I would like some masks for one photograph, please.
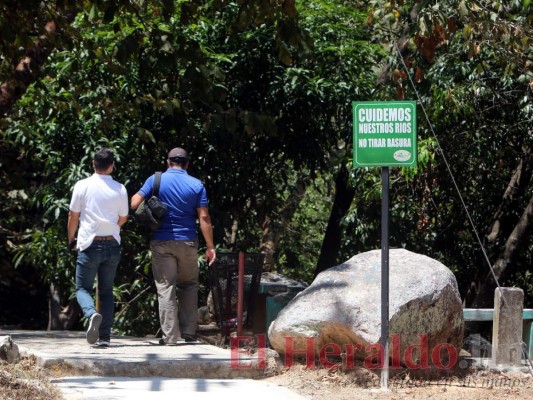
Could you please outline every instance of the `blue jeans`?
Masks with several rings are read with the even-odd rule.
[[[99,334],[100,338],[110,338],[113,321],[114,308],[113,289],[113,285],[116,272],[121,256],[120,246],[116,240],[110,240],[108,241],[94,241],[87,249],[78,252],[76,268],[76,290],[77,300],[86,318],[90,318],[91,315],[97,311],[92,296],[95,277],[98,276],[98,292],[99,308],[98,312],[102,315],[102,322],[99,329]]]

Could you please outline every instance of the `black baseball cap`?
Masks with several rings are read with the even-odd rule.
[[[176,147],[178,148],[174,148],[169,152],[168,157],[169,160],[174,160],[174,159],[182,161],[188,161],[189,159],[188,153],[182,148]]]

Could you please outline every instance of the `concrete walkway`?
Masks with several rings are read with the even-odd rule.
[[[53,383],[61,388],[66,400],[99,400],[103,399],[110,400],[174,400],[178,399],[197,400],[207,399],[220,400],[238,400],[242,399],[265,400],[299,400],[306,399],[284,388],[260,381],[247,379],[224,380],[218,379],[154,378],[120,378],[98,377],[68,377]]]
[[[38,364],[52,377],[52,382],[60,388],[67,399],[174,399],[178,396],[190,399],[214,399],[219,400],[251,397],[255,400],[283,398],[289,400],[305,399],[285,388],[270,384],[259,379],[265,376],[265,371],[258,367],[257,357],[250,356],[203,343],[189,344],[181,344],[177,346],[161,346],[157,344],[158,339],[148,339],[128,337],[113,337],[110,348],[102,348],[90,345],[85,341],[85,332],[10,331],[0,329],[0,336],[10,335],[19,348],[22,354],[35,356]]]

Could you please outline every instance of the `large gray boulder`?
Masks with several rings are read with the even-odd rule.
[[[355,352],[355,358],[367,359],[372,352],[366,346],[381,343],[381,250],[375,250],[357,255],[346,262],[320,273],[311,285],[296,296],[280,313],[269,329],[269,342],[280,355],[287,352],[288,337],[295,349],[305,349],[310,342],[314,343],[316,357],[326,345],[336,344],[344,351],[360,344],[363,350]],[[434,259],[402,249],[391,249],[389,255],[389,282],[390,286],[389,305],[389,355],[405,365],[408,354],[407,366],[420,365],[422,354],[421,347],[427,348],[426,359],[431,359],[433,348],[438,350],[440,363],[447,365],[451,344],[459,352],[462,345],[464,326],[462,305],[454,275],[448,268]]]

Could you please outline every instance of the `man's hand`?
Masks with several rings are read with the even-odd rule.
[[[68,242],[69,249],[73,251],[76,251],[77,249],[77,241],[78,240],[74,239]]]
[[[209,266],[213,264],[216,260],[216,252],[214,248],[207,248],[206,253],[206,259],[208,263]]]

